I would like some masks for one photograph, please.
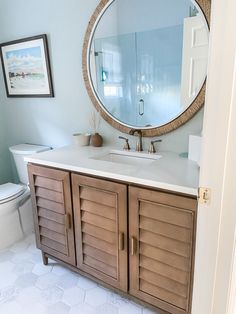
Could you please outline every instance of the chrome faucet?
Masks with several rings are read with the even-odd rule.
[[[138,135],[138,139],[136,145],[136,151],[140,152],[143,151],[142,144],[142,131],[139,129],[131,129],[129,133],[131,135],[135,135],[136,132]]]

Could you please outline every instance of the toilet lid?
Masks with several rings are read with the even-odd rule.
[[[12,198],[13,196],[17,196],[23,193],[25,189],[25,186],[17,184],[9,183],[4,184],[0,185],[0,202],[5,200],[9,198]]]

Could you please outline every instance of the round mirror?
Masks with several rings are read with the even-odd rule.
[[[204,102],[208,55],[209,31],[208,27],[210,7],[210,0],[200,0],[196,1],[186,0],[102,0],[96,10],[89,24],[85,38],[83,56],[83,69],[86,86],[90,96],[96,108],[107,121],[121,131],[127,133],[134,128],[143,130],[144,135],[149,136],[160,135],[172,131],[187,121],[200,109]]]

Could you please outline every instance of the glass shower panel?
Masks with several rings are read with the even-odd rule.
[[[176,26],[168,27],[154,30],[136,33],[137,65],[137,90],[136,109],[137,125],[142,126],[151,126],[162,125],[178,116],[181,112],[181,105],[180,101],[181,85],[182,57],[183,29],[183,25],[178,25]]]
[[[117,119],[123,121],[127,121],[127,124],[134,125],[136,120],[135,115],[136,85],[136,61],[133,56],[136,54],[135,49],[135,34],[124,34],[126,35],[113,36],[99,39],[95,39],[94,43],[95,47],[96,77],[96,89],[101,100],[101,102],[106,104],[106,108],[110,114],[112,114]]]

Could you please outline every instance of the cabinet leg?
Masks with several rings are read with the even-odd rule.
[[[48,265],[48,257],[44,254],[46,253],[42,252],[42,256],[43,262],[44,265]]]

